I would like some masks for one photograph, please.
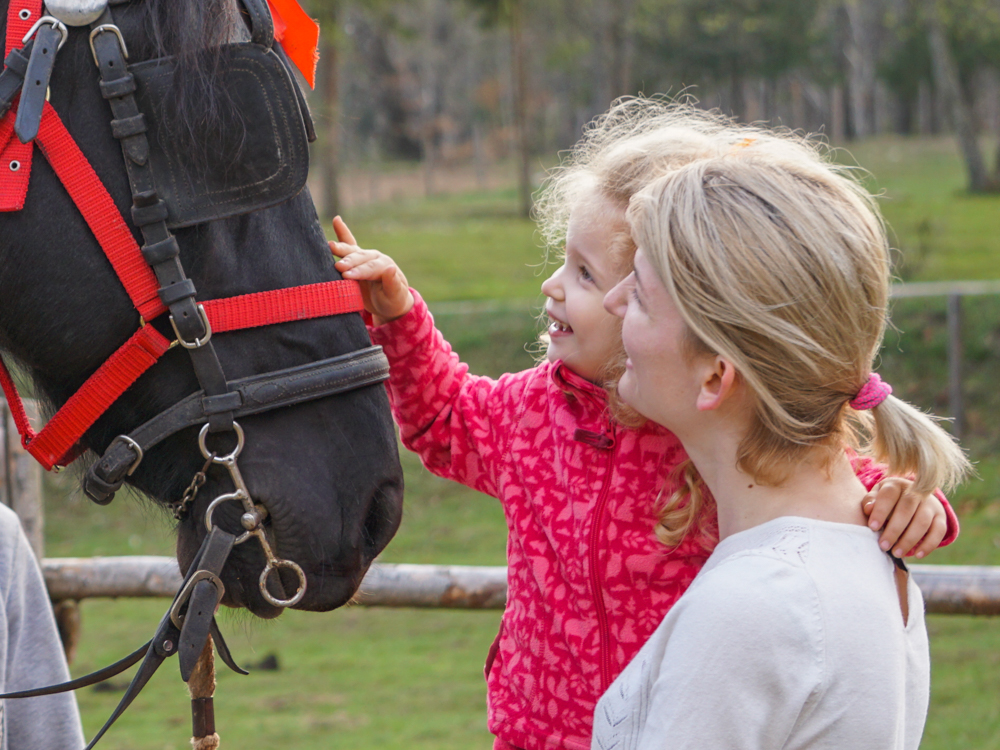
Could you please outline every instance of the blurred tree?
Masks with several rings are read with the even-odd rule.
[[[992,170],[988,169],[978,142],[973,112],[971,78],[976,69],[984,64],[996,66],[1000,63],[1000,4],[995,0],[964,0],[960,3],[937,0],[924,0],[923,11],[935,82],[949,112],[958,142],[966,164],[969,191],[974,192],[1000,192],[1000,146]]]
[[[782,74],[808,61],[813,35],[813,22],[821,0],[640,0],[638,26],[647,46],[654,51],[680,75],[685,83],[706,78],[728,87],[729,109],[739,116],[746,116],[747,110],[744,94],[744,83],[748,78],[757,77],[772,81]]]
[[[321,215],[328,218],[337,215],[340,210],[339,179],[340,156],[339,151],[340,134],[339,113],[339,68],[338,61],[341,32],[338,23],[342,8],[343,0],[301,0],[304,9],[319,21],[321,28],[317,82],[319,104],[316,120],[316,127],[320,146],[319,171],[322,193],[322,199],[319,207]]]
[[[356,125],[359,131],[366,134],[380,154],[393,159],[418,160],[421,156],[421,143],[415,132],[413,117],[414,103],[408,99],[404,84],[404,76],[400,66],[390,53],[392,40],[414,35],[400,24],[393,7],[385,6],[374,9],[354,7],[345,15],[344,28],[352,43],[353,67],[346,82],[348,90],[342,93],[342,98],[349,97],[356,111],[345,112]]]
[[[502,24],[508,26],[510,38],[511,80],[516,148],[518,155],[518,177],[520,212],[525,217],[529,216],[532,206],[531,159],[531,148],[528,130],[528,72],[526,56],[525,31],[526,0],[463,0],[482,11],[484,20],[487,24]]]

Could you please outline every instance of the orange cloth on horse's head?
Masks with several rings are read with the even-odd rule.
[[[317,49],[320,29],[318,23],[308,16],[295,0],[267,0],[274,23],[275,39],[280,43],[291,60],[302,73],[311,88],[315,87],[316,68],[319,57]]]

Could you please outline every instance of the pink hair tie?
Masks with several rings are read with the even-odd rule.
[[[881,404],[892,392],[892,387],[887,383],[885,383],[877,373],[871,373],[868,380],[861,388],[855,397],[849,402],[849,406],[857,411],[872,409]]]

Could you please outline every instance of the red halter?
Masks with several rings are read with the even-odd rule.
[[[33,431],[10,373],[0,357],[0,382],[26,450],[48,470],[57,465],[67,465],[86,448],[79,443],[83,435],[110,406],[175,343],[168,340],[146,323],[167,311],[157,294],[159,285],[132,234],[108,192],[50,104],[46,103],[36,143],[82,214],[131,299],[144,324],[81,387],[37,434]],[[214,333],[361,311],[364,303],[357,282],[339,280],[202,302],[208,320]],[[0,212],[20,211],[25,204],[33,154],[32,143],[22,144],[14,135],[16,103],[0,122]],[[6,49],[20,48],[22,39],[41,15],[43,0],[14,0],[8,9]]]

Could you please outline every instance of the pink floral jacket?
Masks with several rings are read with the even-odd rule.
[[[489,729],[504,742],[528,750],[589,750],[593,710],[600,695],[629,662],[697,574],[711,552],[702,539],[690,537],[675,549],[667,549],[652,533],[661,496],[669,495],[671,471],[687,457],[676,437],[652,423],[638,429],[625,429],[610,421],[604,391],[559,364],[544,363],[532,369],[494,379],[471,375],[437,329],[423,300],[416,294],[414,310],[394,322],[369,329],[374,343],[383,345],[392,367],[388,391],[404,445],[419,454],[429,471],[501,499],[507,523],[508,599],[497,638],[486,666]],[[864,459],[858,465],[860,479],[870,488],[884,473]],[[949,543],[957,533],[958,524],[949,506]]]

